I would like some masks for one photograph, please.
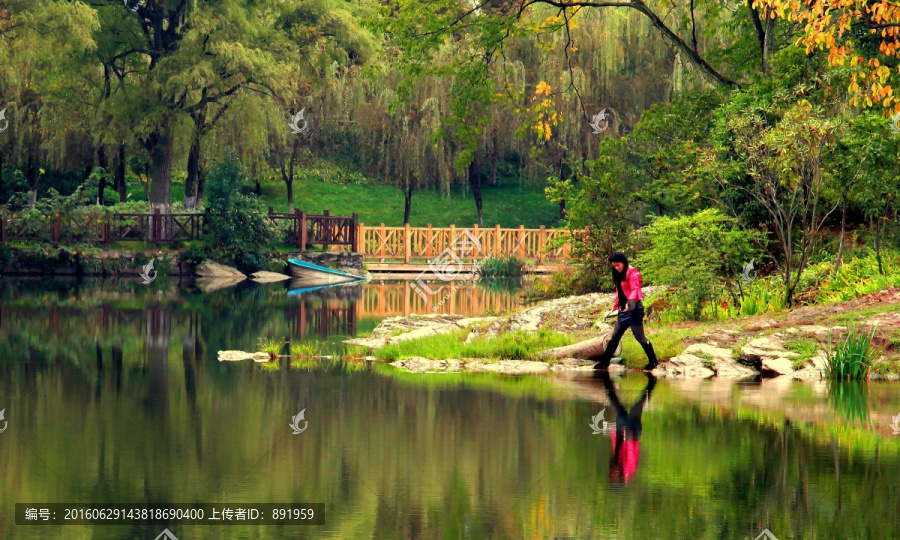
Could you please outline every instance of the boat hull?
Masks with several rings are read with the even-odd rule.
[[[289,266],[293,279],[292,283],[296,283],[305,287],[310,287],[352,282],[363,280],[366,278],[349,274],[309,263],[299,264],[289,260]]]

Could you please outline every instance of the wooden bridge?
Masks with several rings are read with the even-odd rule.
[[[474,270],[477,261],[490,257],[515,256],[526,262],[526,270],[530,272],[552,272],[560,268],[569,258],[570,246],[567,241],[568,231],[541,227],[537,229],[492,227],[444,227],[370,226],[359,223],[357,214],[347,217],[331,216],[327,210],[321,215],[312,215],[299,210],[292,213],[277,213],[270,207],[264,216],[278,232],[278,243],[299,247],[302,252],[310,246],[321,246],[326,249],[355,251],[364,254],[369,271],[377,273],[392,272],[401,277],[452,266],[456,273],[465,273]],[[201,238],[217,215],[209,212],[183,213],[106,213],[89,208],[69,215],[42,216],[26,213],[0,214],[0,244],[18,240],[57,243],[92,243],[107,246],[111,243],[149,242],[158,247]]]

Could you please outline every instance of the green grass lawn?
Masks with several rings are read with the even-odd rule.
[[[356,211],[362,224],[373,226],[383,223],[388,226],[403,226],[404,199],[403,192],[397,188],[376,183],[344,184],[307,179],[294,181],[294,196],[296,208],[312,214],[319,214],[328,209],[332,215],[349,216]],[[498,186],[486,186],[482,187],[484,227],[492,227],[498,224],[505,228],[513,228],[523,225],[527,228],[558,227],[558,207],[546,199],[542,187],[522,187],[514,180],[507,179]],[[454,188],[447,197],[437,192],[416,192],[412,200],[411,225],[445,227],[451,224],[468,227],[477,223],[477,213],[473,195]],[[282,181],[263,182],[261,200],[266,207],[271,206],[277,211],[287,212],[286,187]],[[129,200],[136,201],[146,200],[142,187],[138,184],[129,185]],[[184,185],[173,180],[171,195],[173,201],[183,201]],[[248,193],[254,186],[248,186]]]

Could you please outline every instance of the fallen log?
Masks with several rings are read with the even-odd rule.
[[[590,360],[599,358],[604,352],[611,335],[607,334],[602,336],[566,346],[546,350],[541,352],[540,356],[545,359],[554,359],[569,358],[586,359]],[[617,356],[621,354],[622,346],[620,341],[613,356]]]

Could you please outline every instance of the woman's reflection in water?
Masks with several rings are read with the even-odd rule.
[[[621,404],[614,386],[607,371],[599,371],[594,375],[603,382],[609,401],[615,411],[616,417],[615,430],[612,434],[612,455],[610,461],[609,479],[611,483],[629,482],[633,478],[638,465],[640,448],[639,443],[642,428],[641,419],[644,406],[649,399],[657,381],[656,377],[647,372],[648,381],[639,401],[633,405],[629,411]]]

